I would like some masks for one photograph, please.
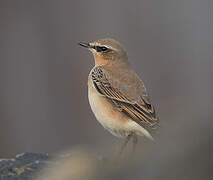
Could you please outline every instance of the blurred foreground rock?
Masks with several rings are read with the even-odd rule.
[[[54,163],[53,162],[52,158],[47,154],[26,153],[25,153],[17,155],[13,158],[9,159],[0,159],[0,180],[28,180],[33,178],[37,172],[41,170],[42,168],[48,164]]]
[[[68,151],[55,155],[54,157],[47,154],[37,154],[27,153],[18,155],[13,159],[0,160],[0,180],[27,180],[31,179],[38,180],[103,180],[107,179],[114,180],[131,180],[129,179],[140,180],[191,180],[212,179],[213,175],[212,167],[213,168],[212,158],[213,146],[213,124],[212,117],[204,118],[184,118],[183,119],[179,118],[163,126],[161,133],[154,143],[151,143],[144,141],[138,145],[135,154],[130,154],[122,159],[115,156],[105,147],[106,152],[102,153],[105,157],[99,156],[99,154],[95,148],[89,149],[85,147],[73,148]]]

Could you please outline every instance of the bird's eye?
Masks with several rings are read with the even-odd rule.
[[[95,46],[96,51],[99,52],[104,52],[108,50],[108,48],[104,46]]]

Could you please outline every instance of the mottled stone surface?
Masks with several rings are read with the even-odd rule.
[[[0,180],[29,180],[33,178],[39,170],[41,170],[44,166],[53,162],[52,157],[49,156],[51,155],[46,154],[28,153],[24,153],[22,154],[17,155],[13,158],[9,159],[0,159]]]

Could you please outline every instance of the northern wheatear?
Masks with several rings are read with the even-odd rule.
[[[155,110],[149,99],[144,85],[141,79],[137,75],[129,64],[127,54],[120,43],[112,39],[102,39],[89,43],[79,43],[79,45],[89,49],[93,53],[95,64],[90,73],[88,79],[88,96],[90,105],[93,112],[98,121],[108,130],[114,135],[118,137],[124,137],[126,139],[121,149],[121,153],[128,142],[132,137],[134,148],[137,142],[137,136],[144,136],[152,140],[153,140],[152,134],[153,130],[157,127],[159,122],[156,116]]]

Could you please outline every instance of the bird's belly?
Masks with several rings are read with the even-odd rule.
[[[111,102],[104,97],[100,95],[93,89],[89,89],[88,95],[91,108],[97,120],[101,123],[103,127],[109,131],[114,135],[118,137],[124,137],[128,136],[131,132],[126,127],[126,125],[129,120],[126,116],[115,107],[113,106]]]
[[[114,135],[118,137],[126,137],[131,134],[134,133],[140,136],[145,136],[150,139],[153,140],[152,136],[151,136],[147,130],[138,124],[128,117],[122,112],[117,109],[106,97],[102,96],[96,91],[94,87],[90,86],[88,90],[88,92],[89,102],[92,110],[97,120],[101,123],[103,127],[109,131]]]

